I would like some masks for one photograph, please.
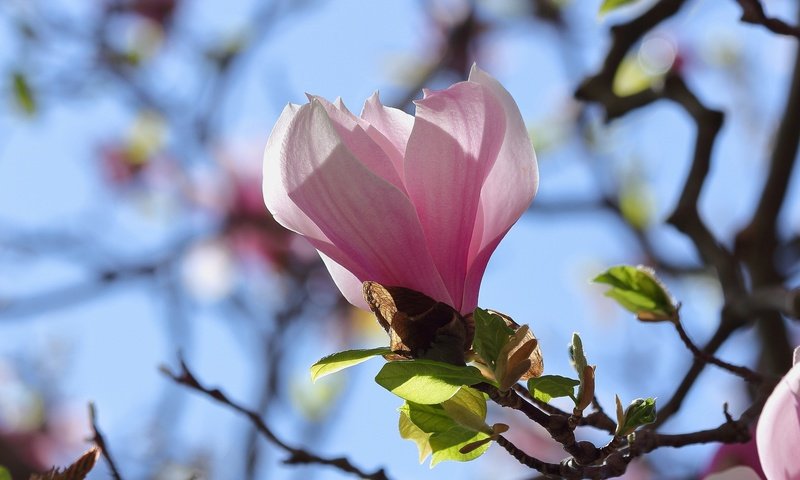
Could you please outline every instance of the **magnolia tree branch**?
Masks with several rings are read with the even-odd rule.
[[[779,241],[778,218],[785,203],[790,180],[794,172],[800,139],[800,48],[796,48],[794,65],[783,113],[776,133],[769,165],[769,170],[756,208],[748,225],[736,237],[736,254],[741,257],[748,268],[753,288],[758,289],[782,284],[786,281],[785,274],[776,263],[776,255]],[[762,368],[775,373],[783,373],[789,368],[792,348],[787,339],[787,333],[780,314],[775,311],[759,314],[761,321],[756,324],[763,343]]]
[[[774,33],[796,37],[800,39],[800,27],[795,25],[791,25],[784,21],[767,15],[760,0],[736,0],[742,9],[742,15],[741,20],[744,22],[763,26]]]
[[[737,420],[732,418],[725,407],[725,422],[714,428],[679,434],[662,434],[653,430],[643,429],[636,432],[627,439],[616,436],[606,447],[599,449],[587,441],[575,442],[573,431],[567,425],[568,415],[549,414],[548,424],[544,426],[554,439],[562,443],[567,451],[576,450],[579,454],[558,464],[548,463],[526,453],[502,436],[498,436],[497,443],[522,464],[534,469],[545,475],[555,475],[565,479],[606,479],[624,474],[629,463],[635,458],[662,447],[671,447],[675,448],[713,442],[736,443],[745,442],[751,439],[750,426],[760,413],[763,406],[775,385],[775,381],[764,382],[758,387],[756,399]],[[475,387],[489,394],[490,398],[500,405],[525,412],[532,406],[512,392],[502,392],[486,384],[482,384]],[[571,436],[573,444],[569,445],[567,438]]]
[[[580,417],[576,426],[590,426],[607,432],[613,434],[616,428],[616,423],[603,410],[599,404],[595,400],[593,404],[595,411],[585,416]],[[569,418],[570,414],[550,404],[537,399],[531,395],[527,388],[519,384],[513,386],[514,391],[538,408],[551,415],[560,415]]]
[[[668,221],[691,239],[704,261],[715,268],[727,303],[745,296],[745,290],[742,272],[736,259],[712,234],[700,217],[697,207],[704,183],[710,169],[712,151],[723,120],[723,113],[705,107],[677,73],[669,73],[661,90],[649,89],[633,98],[616,96],[612,87],[614,77],[621,62],[631,46],[653,27],[678,11],[684,2],[677,1],[659,2],[641,16],[626,24],[612,28],[613,43],[600,72],[587,79],[576,92],[577,98],[600,103],[605,108],[608,119],[613,118],[661,99],[668,99],[680,105],[690,116],[696,125],[697,133],[692,163],[677,204]],[[714,353],[736,329],[745,324],[747,319],[734,314],[733,310],[724,311],[718,329],[712,338],[702,350],[690,343],[695,357],[691,367],[667,404],[661,408],[657,422],[650,427],[657,428],[679,410],[683,400]],[[681,337],[685,344],[688,338],[683,331]]]
[[[290,446],[274,434],[257,412],[253,411],[230,399],[221,391],[215,388],[211,389],[201,384],[190,370],[183,359],[179,359],[180,369],[179,373],[174,373],[166,367],[162,367],[162,372],[177,383],[188,387],[196,391],[200,392],[239,413],[245,415],[262,436],[270,442],[289,454],[288,458],[283,461],[287,464],[314,464],[330,466],[343,472],[353,474],[363,479],[374,480],[389,480],[383,469],[369,473],[355,466],[345,457],[332,458],[322,457],[303,449]]]
[[[738,376],[751,383],[759,383],[764,380],[763,376],[748,368],[741,366],[731,364],[720,359],[711,354],[699,349],[693,342],[688,335],[679,319],[674,323],[676,330],[685,346],[691,351],[695,358],[703,362],[713,364]]]
[[[659,408],[656,422],[648,427],[656,429],[662,425],[676,413],[679,411],[685,398],[701,373],[707,364],[701,357],[695,356],[690,367],[670,399]],[[736,327],[732,322],[726,319],[725,314],[712,337],[701,350],[702,355],[713,355],[731,335]]]
[[[101,432],[98,425],[97,418],[96,409],[93,403],[89,402],[89,415],[93,436],[91,440],[99,448],[102,455],[105,459],[111,472],[111,476],[116,480],[122,480],[122,477],[117,466],[115,461],[112,456],[104,437]]]

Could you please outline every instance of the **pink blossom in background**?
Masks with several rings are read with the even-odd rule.
[[[767,479],[772,480],[800,480],[800,347],[794,352],[794,365],[778,384],[767,401],[758,422],[756,438],[760,460]]]
[[[476,308],[480,283],[490,256],[502,238],[530,204],[538,187],[538,170],[534,152],[518,107],[507,91],[487,73],[473,66],[468,80],[439,91],[424,90],[424,99],[416,101],[415,116],[382,105],[376,93],[366,101],[360,117],[349,112],[340,100],[334,103],[309,95],[310,102],[302,106],[290,104],[285,108],[271,134],[265,150],[263,193],[267,208],[281,225],[306,237],[318,251],[341,292],[354,305],[367,308],[361,296],[361,282],[367,280],[414,289],[466,313]]]
[[[714,474],[719,474],[737,466],[746,466],[752,471],[756,478],[764,478],[758,455],[758,450],[756,444],[755,431],[749,442],[741,443],[723,444],[715,453],[710,464],[706,469],[701,478],[709,478]]]

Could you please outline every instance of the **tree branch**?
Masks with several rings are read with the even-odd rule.
[[[96,444],[99,448],[102,455],[105,459],[111,471],[112,477],[116,480],[122,480],[122,477],[111,454],[104,437],[100,430],[97,422],[96,409],[93,403],[89,402],[89,414],[93,436],[91,441]]]
[[[759,374],[745,367],[731,364],[723,361],[712,354],[709,354],[699,349],[692,341],[685,330],[681,322],[678,319],[674,324],[679,335],[684,344],[691,352],[695,358],[703,362],[713,364],[738,376],[751,383],[758,383],[762,382],[764,378]]]
[[[180,359],[180,373],[174,373],[166,367],[162,367],[162,372],[179,384],[186,386],[204,394],[209,397],[246,416],[261,434],[269,441],[289,454],[288,458],[283,461],[288,464],[317,464],[330,466],[344,472],[353,474],[363,479],[374,480],[389,480],[382,468],[372,473],[368,473],[353,465],[346,457],[330,458],[322,457],[300,448],[292,447],[276,436],[257,413],[231,400],[219,389],[211,389],[202,385],[188,368],[184,360]]]
[[[759,0],[736,0],[742,9],[742,13],[741,22],[749,23],[763,26],[774,33],[784,35],[793,36],[800,39],[800,27],[786,23],[785,21],[772,17],[767,16]]]

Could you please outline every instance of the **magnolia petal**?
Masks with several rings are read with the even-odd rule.
[[[467,275],[470,247],[481,196],[481,189],[500,152],[505,133],[506,115],[501,104],[489,88],[473,82],[461,82],[441,91],[426,91],[424,99],[417,101],[416,118],[406,149],[405,172],[406,189],[416,209],[435,263],[448,290],[456,303],[452,305],[463,313],[464,282]]]
[[[490,256],[506,233],[530,205],[538,189],[538,167],[532,144],[518,107],[508,91],[496,80],[473,64],[469,81],[485,86],[503,106],[506,122],[504,139],[497,159],[482,188],[480,200],[480,205],[471,245],[469,262],[470,266],[465,287],[464,300],[465,304],[476,303],[481,280]]]
[[[413,206],[403,192],[370,170],[350,152],[340,137],[321,102],[313,100],[308,109],[301,109],[293,120],[285,142],[287,150],[292,152],[291,165],[285,165],[282,172],[288,196],[342,253],[322,251],[362,281],[371,280],[387,285],[400,285],[416,290],[445,303],[452,304],[452,300],[436,270]]]
[[[372,128],[367,128],[367,133],[386,150],[395,165],[400,175],[404,177],[404,159],[406,148],[414,123],[414,117],[398,109],[384,106],[380,101],[379,95],[376,91],[365,103],[360,117],[368,122]],[[388,141],[388,145],[383,143]]]
[[[369,310],[369,307],[362,294],[362,282],[350,271],[322,252],[318,250],[320,256],[331,276],[334,282],[345,298],[352,305],[365,310]]]
[[[290,199],[282,177],[288,153],[286,149],[286,138],[292,123],[299,112],[310,107],[305,105],[288,104],[282,112],[271,133],[264,151],[263,162],[263,179],[262,188],[265,205],[276,221],[288,229],[310,238],[329,243],[328,239],[296,204]]]
[[[798,445],[800,445],[800,364],[795,364],[781,380],[768,399],[764,407],[758,422],[756,433],[756,441],[762,468],[768,479],[791,479],[800,478],[800,455],[798,455]]]
[[[373,139],[373,135],[369,135],[365,129],[369,128],[368,122],[352,114],[344,105],[340,98],[334,104],[319,96],[307,95],[311,101],[318,101],[324,108],[341,139],[350,152],[370,170],[399,189],[404,190],[403,182],[393,160],[380,144]],[[384,138],[383,142],[393,151],[392,146]],[[398,153],[394,152],[395,158]]]
[[[285,107],[270,136],[265,149],[263,167],[263,194],[266,206],[277,222],[289,229],[304,236],[320,253],[328,258],[336,258],[343,262],[347,258],[327,237],[309,217],[291,200],[283,178],[283,171],[287,166],[289,155],[287,151],[287,137],[295,119],[301,111],[307,112],[311,107],[307,104],[302,106],[290,104]],[[355,274],[366,275],[360,266],[347,262]]]

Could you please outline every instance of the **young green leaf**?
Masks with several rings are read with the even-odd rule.
[[[537,399],[544,402],[549,402],[552,398],[569,397],[574,401],[577,402],[574,392],[574,388],[580,384],[580,381],[557,375],[545,375],[540,377],[532,378],[528,380],[528,388],[531,394]]]
[[[12,480],[12,478],[8,470],[2,466],[0,466],[0,480]]]
[[[479,446],[464,453],[460,452],[462,448],[488,438],[488,434],[463,425],[457,422],[442,405],[425,405],[407,402],[400,408],[401,416],[405,416],[418,430],[415,439],[422,455],[424,444],[422,434],[429,435],[428,445],[432,453],[431,468],[443,460],[468,461],[478,457],[488,449],[488,444]],[[478,392],[472,393],[459,394],[459,396],[471,396]],[[406,426],[405,431],[412,431],[410,427]]]
[[[573,334],[571,343],[569,347],[569,354],[571,362],[574,368],[579,375],[582,374],[587,364],[587,360],[584,353],[581,339],[578,333],[576,332]]]
[[[310,367],[312,382],[327,375],[328,375],[363,362],[373,357],[381,355],[387,355],[392,353],[388,347],[382,347],[371,349],[350,350],[332,354],[321,359]]]
[[[621,7],[638,1],[639,0],[604,0],[599,9],[599,14],[602,15]]]
[[[401,409],[398,426],[401,438],[410,440],[417,444],[419,455],[419,462],[423,463],[425,460],[432,452],[430,444],[430,438],[431,434],[424,431],[411,421],[408,414]]]
[[[458,366],[436,361],[418,359],[411,361],[401,361],[387,362],[374,379],[377,383],[393,393],[406,400],[421,404],[439,404],[453,397],[462,386],[468,386],[487,381],[477,368],[469,366]]]
[[[595,389],[595,367],[589,365],[584,352],[581,338],[578,333],[573,333],[572,341],[569,347],[569,353],[571,362],[577,373],[580,383],[576,397],[576,409],[581,410],[585,409],[593,400]]]
[[[485,394],[469,387],[462,387],[452,398],[440,404],[449,417],[458,424],[476,431],[481,431],[488,434],[492,434],[492,429],[485,421],[487,413],[487,403]]]
[[[487,364],[490,368],[494,369],[500,351],[514,333],[513,329],[506,325],[505,321],[499,316],[480,308],[476,308],[473,314],[475,325],[475,336],[473,342],[473,348]]]
[[[660,281],[652,270],[643,266],[634,266],[620,265],[611,268],[594,278],[594,282],[610,285],[612,287],[605,295],[616,300],[622,307],[636,314],[638,319],[644,321],[675,321],[677,317],[677,308],[674,301],[664,285]]]
[[[489,438],[488,434],[481,432],[476,432],[470,429],[460,426],[456,426],[446,431],[431,435],[431,447],[433,451],[431,462],[431,469],[440,462],[448,460],[465,462],[473,460],[481,456],[490,447],[488,442],[472,450],[465,453],[460,452],[462,448],[468,445]]]
[[[656,407],[654,398],[640,399],[634,399],[624,412],[624,421],[617,427],[617,435],[621,436],[625,436],[630,434],[640,427],[655,422],[656,418]]]

